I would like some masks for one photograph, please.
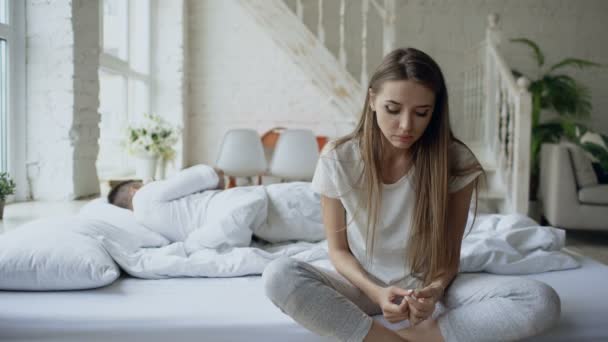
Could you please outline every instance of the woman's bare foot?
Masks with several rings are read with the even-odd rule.
[[[433,319],[428,319],[414,326],[396,331],[396,333],[407,341],[444,342],[443,336],[441,334],[437,320]]]
[[[401,338],[398,333],[387,328],[378,322],[374,320],[370,329],[367,336],[365,337],[364,342],[377,342],[375,341],[384,342],[405,342],[410,340]]]

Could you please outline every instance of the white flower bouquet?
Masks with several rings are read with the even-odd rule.
[[[169,122],[157,115],[144,114],[144,120],[140,126],[129,126],[127,130],[127,137],[125,143],[128,152],[133,155],[138,156],[158,156],[168,161],[173,159],[175,155],[175,149],[172,147],[177,143],[181,129],[179,127],[171,125]]]

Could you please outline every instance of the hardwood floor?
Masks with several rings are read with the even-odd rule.
[[[608,232],[594,231],[566,230],[566,247],[569,249],[594,259],[608,265]]]

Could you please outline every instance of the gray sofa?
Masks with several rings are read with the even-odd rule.
[[[589,157],[577,146],[567,143],[543,144],[541,148],[540,163],[540,189],[539,198],[542,203],[543,214],[551,226],[563,228],[608,231],[608,184],[598,184],[597,177],[593,171]]]

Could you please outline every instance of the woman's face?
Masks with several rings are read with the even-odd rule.
[[[426,87],[414,81],[408,80],[401,80],[397,81],[387,81],[382,84],[379,93],[375,94],[370,90],[371,99],[370,104],[371,108],[376,111],[376,117],[377,123],[384,136],[393,147],[400,149],[406,149],[413,145],[423,134],[429,124],[434,107],[435,99],[435,95],[433,91]]]

